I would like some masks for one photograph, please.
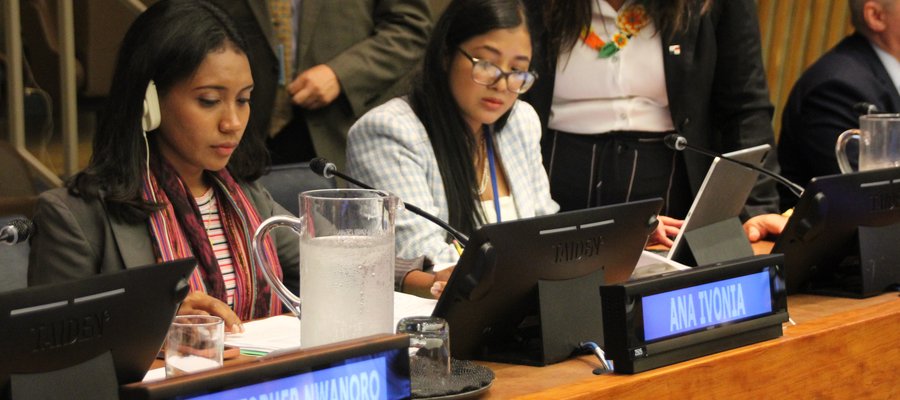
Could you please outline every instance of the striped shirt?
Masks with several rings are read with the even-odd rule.
[[[235,275],[230,248],[222,226],[218,205],[212,188],[200,197],[195,199],[198,205],[207,234],[223,278],[227,296],[227,304],[232,308],[234,304],[235,280]]]

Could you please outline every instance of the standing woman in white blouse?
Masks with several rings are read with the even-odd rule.
[[[542,77],[526,98],[536,107],[544,127],[542,146],[553,197],[563,211],[661,196],[665,201],[663,213],[676,218],[684,218],[712,160],[702,155],[673,152],[662,141],[668,133],[680,133],[693,145],[725,152],[767,143],[774,146],[771,106],[762,63],[755,2],[748,0],[527,0],[531,18],[535,21],[535,68]],[[745,218],[777,210],[777,196],[772,179],[760,178],[745,207]],[[770,157],[765,168],[777,170],[776,157]],[[677,226],[679,221],[663,220]]]

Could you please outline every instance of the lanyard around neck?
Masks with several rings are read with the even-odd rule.
[[[493,125],[484,125],[483,129],[484,133],[487,154],[490,170],[491,182],[493,197],[493,202],[495,210],[497,223],[502,222],[501,215],[501,210],[499,200],[499,193],[496,176],[497,177],[493,144]]]

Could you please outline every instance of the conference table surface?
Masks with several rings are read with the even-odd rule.
[[[670,398],[753,398],[900,399],[900,296],[894,291],[866,299],[853,299],[800,294],[788,296],[788,312],[795,325],[784,323],[782,337],[632,375],[620,374],[594,375],[592,371],[600,365],[595,356],[582,356],[545,367],[533,367],[485,362],[497,375],[492,387],[481,399],[591,399],[600,398],[617,399],[644,398],[656,400]],[[760,242],[753,245],[756,254],[768,254],[772,248],[773,242]]]
[[[491,388],[482,398],[489,399],[582,399],[605,398],[613,399],[642,398],[662,399],[669,398],[771,398],[900,399],[900,298],[897,293],[888,293],[866,299],[849,299],[799,294],[788,297],[789,314],[796,325],[785,323],[782,337],[632,375],[618,374],[596,376],[591,372],[600,365],[594,356],[583,356],[545,367],[532,367],[494,363],[483,363],[495,371],[496,378]]]
[[[853,299],[800,294],[788,296],[788,312],[795,325],[785,322],[782,337],[632,375],[622,374],[594,375],[592,371],[600,365],[593,355],[584,355],[544,367],[535,367],[488,362],[479,362],[495,371],[496,378],[490,389],[477,398],[484,399],[586,399],[605,398],[614,399],[647,398],[656,400],[670,398],[757,398],[900,399],[900,297],[896,291],[865,299]],[[757,253],[768,253],[770,243],[754,246]]]

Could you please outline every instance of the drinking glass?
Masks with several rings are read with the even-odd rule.
[[[220,367],[223,365],[224,342],[224,322],[222,318],[214,316],[191,315],[176,316],[168,332],[165,343],[165,368],[167,377],[174,377]]]
[[[449,324],[443,319],[438,317],[424,316],[402,318],[397,324],[397,333],[404,333],[410,336],[409,358],[410,362],[410,374],[417,380],[430,380],[443,382],[451,375],[451,364],[449,340]]]

